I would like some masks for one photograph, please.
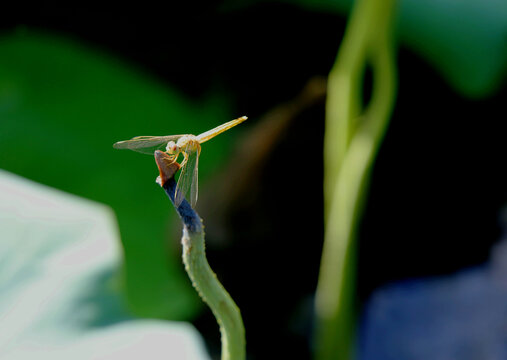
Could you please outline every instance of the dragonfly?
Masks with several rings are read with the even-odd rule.
[[[194,208],[198,197],[198,163],[201,150],[201,144],[209,140],[248,119],[245,115],[236,119],[232,120],[196,136],[191,134],[159,136],[138,136],[128,140],[116,142],[113,147],[117,149],[127,149],[146,154],[153,155],[156,150],[162,150],[169,155],[176,161],[181,153],[182,154],[181,171],[177,184],[174,199],[175,206],[178,207],[186,196],[190,188],[190,194],[191,206]]]

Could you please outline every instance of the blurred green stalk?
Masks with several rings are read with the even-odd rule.
[[[329,75],[326,111],[326,128],[324,150],[325,237],[316,297],[315,360],[350,359],[355,358],[356,336],[356,316],[355,299],[357,230],[368,186],[372,165],[387,127],[395,101],[396,85],[395,52],[393,38],[393,23],[396,0],[358,0],[353,9],[337,59]],[[367,66],[372,69],[373,83],[371,100],[364,110],[362,104],[362,85],[364,73]]]

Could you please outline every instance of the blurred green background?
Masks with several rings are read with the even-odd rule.
[[[0,41],[0,168],[56,188],[112,206],[117,218],[125,257],[123,267],[115,273],[131,313],[138,316],[193,321],[207,340],[210,351],[216,354],[219,341],[213,317],[204,312],[180,265],[179,226],[168,200],[155,182],[157,170],[152,158],[131,152],[112,150],[112,143],[139,135],[197,134],[241,115],[249,115],[249,121],[204,145],[200,162],[202,213],[209,230],[209,260],[244,313],[250,354],[257,356],[274,344],[295,344],[289,351],[303,358],[310,355],[311,303],[318,270],[322,233],[322,174],[323,98],[315,96],[308,105],[298,97],[309,80],[328,75],[339,46],[351,2],[305,1],[290,2],[252,1],[218,1],[155,7],[125,7],[111,11],[89,7],[20,6],[2,14]],[[507,66],[507,6],[504,1],[400,1],[398,23],[400,87],[397,107],[373,176],[372,189],[361,238],[359,289],[362,302],[381,284],[409,276],[443,273],[483,261],[499,233],[494,218],[506,198],[503,169],[505,133],[505,77]],[[217,181],[232,189],[241,167],[226,168],[245,138],[254,144],[248,153],[260,156],[220,216],[212,217],[224,196],[216,190]],[[266,138],[249,136],[270,122],[279,124],[284,116],[288,119],[281,131],[266,130]],[[442,238],[431,238],[434,231],[420,225],[429,215],[437,225],[443,225]],[[311,189],[306,200],[298,192],[301,180]],[[263,316],[274,319],[268,330],[258,310],[270,308]],[[286,294],[270,301],[261,295],[266,291]],[[291,250],[282,261],[275,255],[285,250],[289,243]],[[421,251],[416,255],[407,248],[407,239]],[[306,174],[301,175],[301,164],[312,164]],[[432,266],[428,267],[427,256],[437,256]],[[462,254],[449,260],[458,245]],[[477,250],[476,234],[485,238]],[[394,262],[379,272],[379,263]],[[269,210],[261,199],[273,199]],[[370,91],[366,74],[365,99]]]
[[[157,172],[153,159],[124,152],[112,151],[112,143],[142,133],[164,134],[198,132],[229,117],[225,98],[215,94],[197,105],[138,69],[58,35],[32,31],[21,31],[1,39],[0,44],[2,56],[0,61],[2,128],[0,139],[2,168],[37,181],[112,206],[117,214],[125,253],[125,270],[128,299],[133,311],[141,315],[185,319],[194,314],[198,303],[182,274],[178,261],[178,252],[167,239],[168,205],[154,182]],[[212,152],[203,156],[202,172],[205,176],[212,164],[224,157],[229,141],[218,139]]]

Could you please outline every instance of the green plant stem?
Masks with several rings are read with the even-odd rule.
[[[186,200],[184,200],[176,209],[183,223],[183,233],[182,240],[183,250],[182,255],[186,270],[195,288],[203,300],[211,309],[220,327],[222,346],[221,360],[242,360],[246,359],[245,340],[245,333],[242,319],[239,309],[226,290],[218,280],[215,274],[211,269],[205,255],[204,227],[199,216]],[[163,161],[164,153],[156,151],[155,158],[161,172],[162,186],[166,192],[173,204],[176,187],[176,183],[173,177],[176,168],[169,172],[167,164]],[[162,173],[166,171],[170,176],[167,180]]]
[[[244,328],[240,312],[235,303],[219,281],[207,262],[205,255],[204,234],[203,232],[192,233],[184,226],[182,239],[183,249],[183,261],[187,272],[194,286],[202,298],[210,307],[220,327],[222,342],[222,360],[244,360],[246,356],[245,351],[245,339]]]
[[[361,0],[356,3],[336,62],[329,76],[326,110],[326,130],[324,150],[325,166],[324,192],[325,198],[325,237],[319,278],[316,295],[316,319],[315,358],[319,360],[354,358],[355,338],[355,305],[356,234],[373,163],[389,121],[395,99],[396,77],[392,28],[395,0]],[[374,81],[371,101],[365,111],[361,110],[362,90],[361,82],[367,64],[371,66]]]

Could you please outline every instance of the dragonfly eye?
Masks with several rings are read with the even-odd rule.
[[[178,148],[178,147],[174,141],[170,141],[167,143],[166,150],[166,151],[172,154],[177,152]]]

